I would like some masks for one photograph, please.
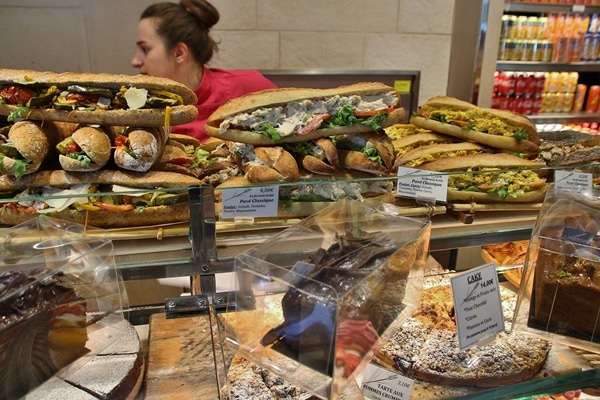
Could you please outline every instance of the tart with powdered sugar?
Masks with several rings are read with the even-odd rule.
[[[501,332],[491,343],[462,350],[458,348],[457,330],[454,318],[454,307],[449,274],[439,274],[426,277],[420,307],[385,343],[376,357],[378,363],[396,371],[407,377],[441,385],[472,387],[490,387],[503,386],[530,379],[541,370],[545,363],[551,346],[549,342],[539,338],[513,333]],[[516,293],[500,286],[505,326],[510,326],[516,299]]]

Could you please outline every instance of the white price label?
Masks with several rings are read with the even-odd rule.
[[[459,337],[459,349],[463,350],[475,344],[483,344],[494,338],[496,334],[505,330],[498,279],[494,263],[489,263],[456,275],[451,278],[451,283],[455,308],[456,321]]]
[[[397,173],[398,178],[397,183],[397,195],[417,199],[426,199],[432,201],[446,202],[448,182],[448,176],[431,171],[399,167]]]
[[[266,186],[262,187],[222,189],[222,206],[221,219],[230,219],[238,217],[276,217],[278,213],[278,203],[279,191],[276,186]]]
[[[375,400],[405,400],[410,399],[414,384],[414,381],[410,379],[380,367],[373,364],[368,364],[365,369],[362,380],[362,393],[365,398]]]
[[[555,182],[555,190],[580,192],[591,190],[592,188],[592,174],[580,172],[560,170],[557,170],[554,172],[555,176],[554,180]]]

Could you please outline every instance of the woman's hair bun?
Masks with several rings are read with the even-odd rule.
[[[220,15],[218,11],[212,4],[207,1],[203,0],[180,0],[180,5],[183,7],[204,25],[206,28],[208,30],[218,22],[220,18]]]

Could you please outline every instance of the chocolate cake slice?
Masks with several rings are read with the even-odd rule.
[[[86,300],[77,294],[74,288],[78,283],[75,277],[63,273],[42,268],[17,271],[0,272],[0,372],[0,400],[19,398],[52,376],[62,368],[86,353],[87,332],[86,327]]]

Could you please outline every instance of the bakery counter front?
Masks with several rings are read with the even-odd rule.
[[[241,303],[223,313],[175,318],[167,313],[152,315],[150,322],[148,369],[145,389],[147,398],[167,398],[171,395],[201,393],[208,397],[221,395],[225,398],[270,398],[313,399],[404,398],[427,399],[454,398],[594,398],[600,379],[598,344],[595,334],[596,316],[600,308],[597,296],[587,292],[583,303],[590,303],[595,311],[571,309],[572,318],[557,314],[536,314],[530,304],[534,294],[541,305],[543,299],[561,295],[559,291],[546,294],[542,270],[554,259],[556,264],[564,264],[561,252],[544,227],[559,228],[560,223],[579,229],[595,230],[589,217],[579,215],[591,209],[569,197],[539,210],[550,217],[536,230],[537,213],[514,211],[515,220],[510,223],[497,218],[470,221],[472,244],[478,243],[477,234],[485,235],[491,224],[501,231],[523,234],[534,240],[537,264],[497,266],[484,266],[461,273],[445,270],[430,256],[422,265],[417,246],[406,243],[368,278],[357,280],[347,295],[336,283],[357,279],[347,264],[363,262],[362,253],[351,253],[352,262],[341,254],[338,265],[326,257],[333,247],[323,245],[326,268],[315,274],[300,272],[305,265],[288,260],[313,260],[315,243],[340,243],[334,226],[342,224],[337,212],[330,227],[331,215],[315,214],[318,230],[310,230],[307,220],[274,234],[235,256],[234,267],[239,288],[247,289],[254,299],[251,303]],[[429,231],[422,236],[432,244],[466,232],[457,230],[457,223],[433,216]],[[575,282],[581,289],[594,286],[592,273],[577,278],[574,270],[553,271],[546,283],[554,285],[557,279],[566,287]],[[467,337],[474,337],[499,323],[503,328],[471,345],[464,346],[460,321],[467,322]],[[370,215],[361,211],[343,231],[368,231]],[[409,231],[409,226],[392,223],[390,227],[378,227],[379,241],[400,226]],[[330,343],[326,323],[332,317],[337,328]],[[488,314],[487,306],[494,301],[500,306],[500,315]],[[572,298],[553,303],[557,310],[577,301]],[[335,287],[340,295],[333,300],[325,295],[329,287]],[[501,248],[495,252],[487,245],[488,253],[501,260]],[[501,279],[506,271],[521,272],[515,277]],[[419,290],[419,300],[408,300],[413,289]],[[413,257],[408,270],[401,268],[406,257]],[[578,245],[578,254],[586,259],[592,258]],[[216,372],[207,370],[206,363],[217,363]],[[458,302],[453,294],[465,290]],[[554,250],[555,256],[549,258],[546,250]],[[547,325],[540,324],[539,318],[546,318]],[[329,307],[337,309],[337,313],[328,313]],[[279,265],[295,265],[280,270]],[[351,271],[341,272],[344,265]]]

